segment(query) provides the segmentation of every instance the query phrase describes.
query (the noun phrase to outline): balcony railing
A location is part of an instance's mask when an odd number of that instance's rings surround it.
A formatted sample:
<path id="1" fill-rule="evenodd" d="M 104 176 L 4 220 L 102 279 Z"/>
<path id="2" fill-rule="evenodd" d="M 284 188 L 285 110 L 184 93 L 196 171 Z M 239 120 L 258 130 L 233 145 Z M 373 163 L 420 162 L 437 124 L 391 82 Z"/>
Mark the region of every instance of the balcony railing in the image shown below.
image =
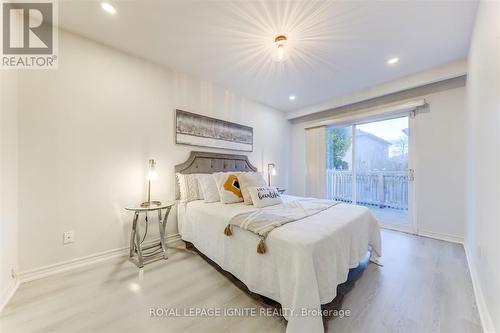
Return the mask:
<path id="1" fill-rule="evenodd" d="M 406 210 L 408 209 L 408 174 L 404 171 L 373 171 L 371 172 L 356 172 L 356 198 L 357 204 L 376 206 L 382 208 L 388 208 Z M 352 183 L 352 171 L 338 170 L 327 169 L 327 195 L 328 199 L 352 203 L 353 198 L 352 193 L 353 188 Z"/>

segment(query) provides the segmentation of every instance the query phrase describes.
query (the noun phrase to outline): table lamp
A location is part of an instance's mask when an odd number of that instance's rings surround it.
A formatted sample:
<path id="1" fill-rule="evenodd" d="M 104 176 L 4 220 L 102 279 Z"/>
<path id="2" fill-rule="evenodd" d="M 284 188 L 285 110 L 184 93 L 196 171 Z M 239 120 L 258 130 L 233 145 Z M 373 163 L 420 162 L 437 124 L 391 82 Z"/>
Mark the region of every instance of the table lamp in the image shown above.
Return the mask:
<path id="1" fill-rule="evenodd" d="M 268 166 L 268 186 L 271 186 L 271 176 L 275 176 L 276 175 L 276 171 L 275 164 L 273 163 L 269 163 Z"/>
<path id="2" fill-rule="evenodd" d="M 149 162 L 147 177 L 146 177 L 148 181 L 148 194 L 147 201 L 141 203 L 141 207 L 149 207 L 153 205 L 160 206 L 162 202 L 154 200 L 151 200 L 151 183 L 152 181 L 156 181 L 158 179 L 158 175 L 156 171 L 156 163 L 154 159 L 150 159 Z"/>

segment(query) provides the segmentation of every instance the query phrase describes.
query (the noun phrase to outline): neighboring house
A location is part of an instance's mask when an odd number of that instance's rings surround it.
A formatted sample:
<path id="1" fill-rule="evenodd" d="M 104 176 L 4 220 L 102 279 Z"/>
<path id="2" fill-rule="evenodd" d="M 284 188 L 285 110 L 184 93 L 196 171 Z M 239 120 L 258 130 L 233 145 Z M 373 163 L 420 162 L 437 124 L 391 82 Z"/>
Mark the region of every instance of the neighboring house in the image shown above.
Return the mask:
<path id="1" fill-rule="evenodd" d="M 357 156 L 356 157 L 356 168 L 358 172 L 378 171 L 379 170 L 397 171 L 406 170 L 408 167 L 408 161 L 407 140 L 403 140 L 399 142 L 392 143 L 381 138 L 375 135 L 358 129 L 356 133 Z M 352 148 L 349 148 L 343 158 L 347 165 L 351 165 L 351 160 Z M 407 136 L 408 134 L 408 128 L 400 130 Z M 405 147 L 400 145 L 407 145 Z"/>
<path id="2" fill-rule="evenodd" d="M 391 143 L 375 135 L 358 129 L 356 132 L 356 140 L 357 152 L 355 161 L 357 170 L 360 171 L 381 170 L 388 167 L 390 165 L 389 152 L 389 147 Z M 343 160 L 350 164 L 352 149 L 351 147 L 344 156 Z"/>
<path id="3" fill-rule="evenodd" d="M 400 130 L 406 135 L 400 139 L 392 148 L 394 148 L 390 154 L 391 168 L 390 170 L 400 170 L 400 171 L 408 169 L 408 128 Z"/>

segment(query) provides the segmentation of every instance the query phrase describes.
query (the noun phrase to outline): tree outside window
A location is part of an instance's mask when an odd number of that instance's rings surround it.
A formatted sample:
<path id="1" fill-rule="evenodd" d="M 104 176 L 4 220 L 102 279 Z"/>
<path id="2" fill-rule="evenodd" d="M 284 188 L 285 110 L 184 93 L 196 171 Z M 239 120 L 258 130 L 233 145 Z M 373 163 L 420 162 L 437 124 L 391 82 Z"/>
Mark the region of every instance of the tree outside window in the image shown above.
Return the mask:
<path id="1" fill-rule="evenodd" d="M 346 155 L 346 153 L 351 147 L 351 127 L 344 128 L 327 128 L 327 169 L 345 170 L 349 170 L 349 164 L 347 161 L 343 160 Z"/>

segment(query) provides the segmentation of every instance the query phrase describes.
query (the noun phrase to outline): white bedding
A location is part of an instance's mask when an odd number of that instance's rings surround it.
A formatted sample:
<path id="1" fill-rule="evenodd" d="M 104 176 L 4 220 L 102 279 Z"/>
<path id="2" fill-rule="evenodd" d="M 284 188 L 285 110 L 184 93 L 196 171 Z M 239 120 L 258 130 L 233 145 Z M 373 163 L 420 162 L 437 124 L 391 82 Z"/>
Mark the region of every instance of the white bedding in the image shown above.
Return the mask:
<path id="1" fill-rule="evenodd" d="M 320 310 L 320 305 L 331 302 L 336 296 L 337 285 L 346 281 L 349 269 L 357 266 L 359 261 L 364 258 L 369 244 L 377 254 L 381 255 L 380 233 L 377 220 L 367 208 L 341 203 L 317 214 L 282 226 L 272 231 L 268 236 L 266 242 L 266 253 L 262 255 L 256 253 L 257 236 L 250 232 L 234 227 L 232 237 L 226 237 L 223 232 L 229 221 L 236 214 L 256 209 L 243 203 L 230 204 L 214 203 L 205 203 L 201 200 L 178 205 L 178 217 L 179 231 L 183 240 L 193 243 L 199 250 L 225 270 L 233 274 L 247 286 L 249 290 L 270 298 L 280 303 L 285 311 L 293 311 L 293 315 L 284 315 L 288 321 L 287 332 L 324 332 L 321 313 L 303 315 L 303 309 Z M 294 200 L 289 196 L 283 196 L 284 201 Z"/>

